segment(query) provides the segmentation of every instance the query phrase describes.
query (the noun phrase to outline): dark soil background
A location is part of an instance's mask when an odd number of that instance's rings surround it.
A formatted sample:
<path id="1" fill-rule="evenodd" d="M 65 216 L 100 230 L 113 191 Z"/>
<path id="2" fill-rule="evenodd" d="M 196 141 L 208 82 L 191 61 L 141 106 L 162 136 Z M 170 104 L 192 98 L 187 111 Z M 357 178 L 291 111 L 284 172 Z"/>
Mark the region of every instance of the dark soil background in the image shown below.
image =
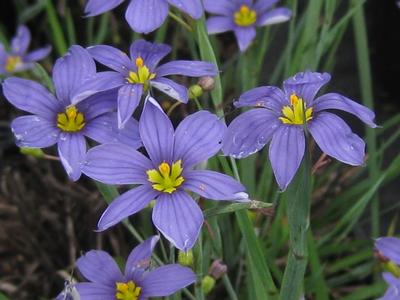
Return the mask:
<path id="1" fill-rule="evenodd" d="M 9 122 L 18 114 L 4 99 L 0 99 L 0 289 L 13 299 L 34 299 L 54 297 L 63 287 L 64 281 L 70 277 L 70 271 L 79 252 L 94 248 L 107 248 L 112 253 L 120 253 L 127 255 L 134 242 L 119 225 L 102 235 L 89 231 L 94 230 L 99 216 L 105 208 L 105 204 L 93 185 L 85 179 L 81 179 L 79 184 L 71 183 L 66 179 L 63 171 L 57 162 L 41 160 L 21 155 L 15 145 L 9 129 Z M 400 11 L 394 0 L 368 0 L 366 6 L 366 11 L 374 86 L 375 104 L 378 124 L 382 122 L 400 111 L 399 99 L 400 63 Z M 340 48 L 330 90 L 340 92 L 354 99 L 360 98 L 353 34 L 350 27 Z M 4 26 L 10 37 L 14 34 L 16 27 L 16 13 L 14 1 L 2 0 L 0 4 L 0 23 Z M 38 26 L 33 19 L 28 23 L 33 35 L 32 48 L 46 44 L 46 24 L 41 19 Z M 380 192 L 383 207 L 398 200 L 396 185 L 392 184 Z M 396 146 L 392 147 L 393 155 L 397 154 L 400 145 L 398 141 Z M 38 19 L 46 16 L 39 14 Z"/>

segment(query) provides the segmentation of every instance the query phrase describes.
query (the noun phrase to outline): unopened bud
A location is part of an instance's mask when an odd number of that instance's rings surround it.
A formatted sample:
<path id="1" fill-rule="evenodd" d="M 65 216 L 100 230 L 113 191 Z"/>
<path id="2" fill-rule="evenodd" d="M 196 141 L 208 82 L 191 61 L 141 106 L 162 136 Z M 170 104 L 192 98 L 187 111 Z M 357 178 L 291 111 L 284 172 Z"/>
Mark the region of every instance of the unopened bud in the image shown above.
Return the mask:
<path id="1" fill-rule="evenodd" d="M 385 269 L 395 276 L 396 278 L 400 277 L 400 267 L 395 264 L 394 262 L 390 261 L 384 264 Z"/>
<path id="2" fill-rule="evenodd" d="M 204 76 L 206 77 L 201 77 L 198 82 L 198 84 L 202 89 L 204 91 L 210 91 L 214 89 L 215 87 L 215 80 L 214 78 L 209 76 Z"/>
<path id="3" fill-rule="evenodd" d="M 193 264 L 194 259 L 193 252 L 194 251 L 190 250 L 186 252 L 184 251 L 179 251 L 178 256 L 178 263 L 184 266 L 192 266 Z"/>
<path id="4" fill-rule="evenodd" d="M 24 148 L 20 148 L 20 152 L 25 155 L 30 156 L 32 156 L 38 158 L 43 158 L 44 156 L 44 152 L 39 148 L 28 148 L 22 147 Z"/>
<path id="5" fill-rule="evenodd" d="M 212 277 L 208 275 L 206 275 L 202 280 L 202 289 L 204 294 L 206 295 L 210 293 L 214 287 L 216 282 L 216 280 Z"/>
<path id="6" fill-rule="evenodd" d="M 223 276 L 227 271 L 227 266 L 221 262 L 223 261 L 221 260 L 217 259 L 219 260 L 215 260 L 210 267 L 209 271 L 209 275 L 213 277 L 216 281 L 217 280 Z"/>
<path id="7" fill-rule="evenodd" d="M 203 94 L 203 90 L 201 86 L 197 84 L 196 85 L 192 85 L 189 89 L 189 99 L 199 98 Z"/>

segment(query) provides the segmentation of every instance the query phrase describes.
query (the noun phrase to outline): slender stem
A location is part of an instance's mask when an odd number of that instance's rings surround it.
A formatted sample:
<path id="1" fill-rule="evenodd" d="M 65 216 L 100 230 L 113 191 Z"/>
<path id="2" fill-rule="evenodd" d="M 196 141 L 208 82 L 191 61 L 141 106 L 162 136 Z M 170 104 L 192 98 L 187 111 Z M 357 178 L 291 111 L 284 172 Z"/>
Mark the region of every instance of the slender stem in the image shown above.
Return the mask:
<path id="1" fill-rule="evenodd" d="M 229 295 L 232 300 L 239 300 L 238 296 L 237 296 L 235 291 L 233 287 L 227 274 L 224 274 L 222 278 L 224 284 L 227 291 Z"/>
<path id="2" fill-rule="evenodd" d="M 47 0 L 45 5 L 46 11 L 52 32 L 53 36 L 53 39 L 57 50 L 60 55 L 64 55 L 67 51 L 67 44 L 60 24 L 54 7 L 52 1 L 53 0 Z"/>
<path id="3" fill-rule="evenodd" d="M 365 105 L 372 109 L 374 108 L 373 98 L 371 69 L 369 57 L 369 50 L 363 6 L 360 6 L 354 15 L 353 22 L 358 65 L 362 100 Z M 379 223 L 379 199 L 376 193 L 371 202 L 371 229 L 373 237 L 378 237 L 380 232 Z M 379 176 L 379 164 L 376 156 L 372 156 L 368 163 L 369 174 L 371 185 L 375 182 Z M 373 154 L 377 151 L 376 132 L 374 129 L 368 128 L 366 132 L 366 138 L 369 152 Z M 352 0 L 351 4 L 356 5 L 359 1 Z"/>
<path id="4" fill-rule="evenodd" d="M 178 16 L 172 12 L 170 10 L 169 12 L 169 16 L 181 25 L 186 29 L 191 32 L 194 30 L 183 20 Z"/>

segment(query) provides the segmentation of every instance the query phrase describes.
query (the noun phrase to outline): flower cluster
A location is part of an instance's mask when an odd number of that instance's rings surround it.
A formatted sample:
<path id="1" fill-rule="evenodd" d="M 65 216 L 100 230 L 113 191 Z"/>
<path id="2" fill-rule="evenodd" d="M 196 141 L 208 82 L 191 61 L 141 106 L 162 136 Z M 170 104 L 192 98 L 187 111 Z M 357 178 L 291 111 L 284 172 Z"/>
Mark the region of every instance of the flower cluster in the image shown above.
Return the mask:
<path id="1" fill-rule="evenodd" d="M 16 36 L 12 39 L 11 44 L 11 48 L 9 52 L 7 52 L 4 45 L 0 43 L 0 75 L 8 75 L 19 72 L 27 70 L 32 68 L 35 62 L 41 60 L 47 56 L 51 52 L 51 47 L 49 46 L 35 50 L 27 53 L 31 39 L 31 35 L 29 29 L 25 26 L 22 25 L 18 27 Z"/>

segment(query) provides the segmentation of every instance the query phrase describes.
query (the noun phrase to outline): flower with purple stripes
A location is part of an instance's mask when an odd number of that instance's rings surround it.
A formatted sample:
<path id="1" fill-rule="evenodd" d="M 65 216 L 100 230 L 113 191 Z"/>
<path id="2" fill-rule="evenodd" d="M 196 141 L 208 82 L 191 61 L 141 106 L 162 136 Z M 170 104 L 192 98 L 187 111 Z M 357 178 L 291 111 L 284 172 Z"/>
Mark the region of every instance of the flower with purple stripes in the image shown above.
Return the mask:
<path id="1" fill-rule="evenodd" d="M 168 15 L 169 9 L 169 4 L 188 14 L 194 19 L 199 19 L 203 13 L 203 8 L 200 0 L 131 0 L 125 14 L 125 18 L 133 30 L 140 33 L 148 33 L 153 31 L 160 27 L 164 22 Z M 85 9 L 86 16 L 95 16 L 111 10 L 121 4 L 125 0 L 88 0 Z"/>
<path id="2" fill-rule="evenodd" d="M 384 272 L 382 275 L 384 280 L 387 282 L 389 286 L 384 296 L 378 299 L 383 300 L 396 300 L 400 298 L 400 267 L 399 269 L 400 261 L 400 239 L 393 237 L 383 237 L 376 239 L 375 244 L 376 249 L 383 258 L 390 261 L 386 264 L 390 272 Z"/>
<path id="3" fill-rule="evenodd" d="M 243 94 L 235 104 L 236 107 L 252 106 L 257 108 L 245 112 L 232 121 L 223 140 L 223 153 L 238 158 L 244 158 L 258 151 L 271 141 L 269 148 L 269 157 L 275 177 L 280 188 L 284 191 L 293 178 L 299 167 L 305 152 L 305 138 L 304 129 L 305 125 L 318 145 L 324 153 L 340 161 L 355 166 L 364 164 L 365 148 L 365 143 L 359 136 L 353 133 L 348 125 L 340 117 L 325 110 L 342 110 L 354 115 L 371 127 L 376 127 L 374 120 L 375 115 L 373 111 L 337 93 L 329 93 L 314 99 L 321 87 L 330 80 L 330 74 L 306 71 L 299 73 L 283 82 L 283 90 L 272 86 L 258 87 Z"/>
<path id="4" fill-rule="evenodd" d="M 77 103 L 88 96 L 103 91 L 118 88 L 118 124 L 121 129 L 126 122 L 132 115 L 139 104 L 142 94 L 149 91 L 151 86 L 167 94 L 180 102 L 187 103 L 188 99 L 188 92 L 187 88 L 165 77 L 165 76 L 178 74 L 192 77 L 213 76 L 217 74 L 217 70 L 215 65 L 211 63 L 199 61 L 188 61 L 182 60 L 172 61 L 159 66 L 159 62 L 172 50 L 168 45 L 147 42 L 143 40 L 133 42 L 130 48 L 130 58 L 125 54 L 119 50 L 110 46 L 102 45 L 87 48 L 93 58 L 114 71 L 99 72 L 84 86 L 81 94 L 77 93 L 76 97 L 73 99 L 73 103 Z"/>
<path id="5" fill-rule="evenodd" d="M 213 34 L 222 33 L 228 31 L 234 31 L 240 51 L 243 52 L 247 49 L 256 36 L 256 27 L 270 25 L 288 21 L 291 16 L 291 10 L 283 7 L 273 8 L 272 7 L 278 0 L 208 0 L 204 0 L 204 6 L 206 11 L 217 16 L 210 17 L 207 21 L 207 29 L 209 34 Z"/>
<path id="6" fill-rule="evenodd" d="M 18 147 L 45 148 L 57 144 L 59 157 L 67 173 L 72 180 L 78 180 L 81 174 L 80 164 L 86 153 L 86 136 L 100 143 L 111 142 L 121 142 L 136 148 L 141 145 L 138 129 L 138 122 L 131 118 L 127 123 L 124 130 L 119 130 L 117 126 L 115 109 L 116 109 L 115 101 L 116 95 L 115 91 L 106 92 L 92 96 L 76 105 L 70 103 L 75 90 L 83 86 L 86 79 L 96 74 L 96 68 L 95 63 L 85 49 L 79 46 L 72 46 L 67 54 L 56 62 L 53 71 L 53 80 L 55 87 L 56 97 L 43 86 L 33 81 L 14 77 L 6 79 L 3 84 L 3 92 L 7 100 L 17 108 L 33 114 L 16 118 L 11 124 L 11 128 L 16 138 Z"/>
<path id="7" fill-rule="evenodd" d="M 82 300 L 95 300 L 99 299 L 104 300 L 143 300 L 152 297 L 162 297 L 171 295 L 196 281 L 196 276 L 191 269 L 177 264 L 167 264 L 153 269 L 149 269 L 153 249 L 159 239 L 159 236 L 153 236 L 143 242 L 133 249 L 126 262 L 123 274 L 114 260 L 107 252 L 99 250 L 91 250 L 77 260 L 77 267 L 80 272 L 89 282 L 85 282 L 74 284 Z"/>
<path id="8" fill-rule="evenodd" d="M 16 36 L 12 38 L 11 44 L 11 48 L 8 54 L 3 45 L 0 42 L 0 74 L 6 74 L 6 75 L 27 70 L 33 68 L 35 62 L 41 60 L 47 56 L 48 56 L 51 50 L 51 46 L 40 48 L 31 52 L 27 52 L 31 39 L 31 35 L 29 29 L 25 26 L 22 25 L 18 27 Z"/>
<path id="9" fill-rule="evenodd" d="M 151 200 L 156 199 L 156 203 L 153 209 L 152 218 L 154 224 L 162 234 L 178 248 L 185 251 L 192 248 L 197 239 L 204 220 L 202 212 L 198 205 L 185 190 L 188 190 L 208 199 L 221 200 L 248 201 L 244 186 L 229 176 L 212 171 L 204 170 L 193 170 L 194 166 L 214 155 L 220 150 L 222 138 L 226 129 L 224 123 L 219 120 L 217 116 L 206 111 L 200 111 L 185 118 L 175 131 L 171 122 L 156 101 L 150 97 L 146 102 L 139 124 L 140 136 L 150 159 L 132 148 L 127 146 L 116 144 L 106 144 L 95 147 L 89 151 L 82 169 L 83 173 L 96 180 L 108 184 L 135 184 L 140 185 L 121 195 L 112 202 L 100 218 L 98 225 L 99 230 L 104 230 L 116 224 L 125 218 L 145 208 Z"/>

